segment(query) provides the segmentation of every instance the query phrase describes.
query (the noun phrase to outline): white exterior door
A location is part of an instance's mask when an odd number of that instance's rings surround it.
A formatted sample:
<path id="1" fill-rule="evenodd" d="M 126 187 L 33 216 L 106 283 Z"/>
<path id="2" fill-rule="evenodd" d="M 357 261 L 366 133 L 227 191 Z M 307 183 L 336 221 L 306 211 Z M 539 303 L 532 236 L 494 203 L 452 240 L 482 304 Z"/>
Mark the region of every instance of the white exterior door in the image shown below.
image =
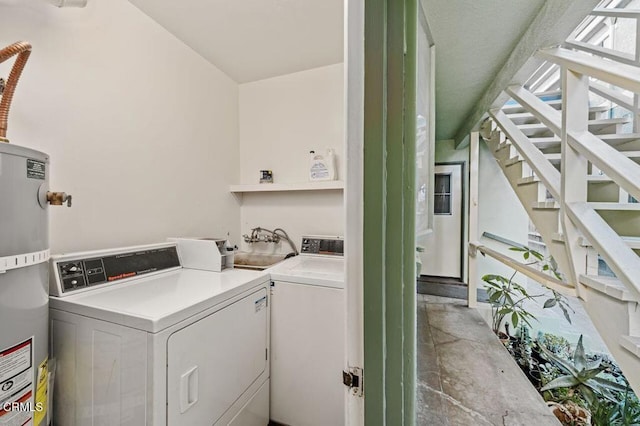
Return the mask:
<path id="1" fill-rule="evenodd" d="M 436 165 L 434 176 L 433 223 L 433 237 L 422 256 L 422 275 L 462 278 L 462 222 L 463 218 L 462 191 L 462 164 L 453 164 L 449 165 Z"/>

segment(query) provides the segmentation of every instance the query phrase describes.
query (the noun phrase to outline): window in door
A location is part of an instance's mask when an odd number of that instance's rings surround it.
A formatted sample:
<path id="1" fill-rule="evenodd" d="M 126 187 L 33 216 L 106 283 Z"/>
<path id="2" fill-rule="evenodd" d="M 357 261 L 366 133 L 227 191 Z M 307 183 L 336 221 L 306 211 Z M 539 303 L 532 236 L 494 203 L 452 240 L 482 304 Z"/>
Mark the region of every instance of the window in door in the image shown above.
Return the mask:
<path id="1" fill-rule="evenodd" d="M 451 215 L 452 213 L 451 173 L 437 173 L 434 177 L 434 214 L 439 215 Z"/>

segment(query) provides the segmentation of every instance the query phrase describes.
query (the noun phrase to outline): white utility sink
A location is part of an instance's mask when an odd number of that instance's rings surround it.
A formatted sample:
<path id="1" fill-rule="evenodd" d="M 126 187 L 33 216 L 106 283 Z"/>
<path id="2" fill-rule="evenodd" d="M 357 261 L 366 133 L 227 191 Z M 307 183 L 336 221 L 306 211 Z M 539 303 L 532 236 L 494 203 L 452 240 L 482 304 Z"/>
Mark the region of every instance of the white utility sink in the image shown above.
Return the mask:
<path id="1" fill-rule="evenodd" d="M 284 260 L 286 255 L 278 255 L 262 254 L 246 252 L 239 252 L 234 255 L 234 267 L 237 268 L 244 269 L 263 270 L 272 266 Z"/>

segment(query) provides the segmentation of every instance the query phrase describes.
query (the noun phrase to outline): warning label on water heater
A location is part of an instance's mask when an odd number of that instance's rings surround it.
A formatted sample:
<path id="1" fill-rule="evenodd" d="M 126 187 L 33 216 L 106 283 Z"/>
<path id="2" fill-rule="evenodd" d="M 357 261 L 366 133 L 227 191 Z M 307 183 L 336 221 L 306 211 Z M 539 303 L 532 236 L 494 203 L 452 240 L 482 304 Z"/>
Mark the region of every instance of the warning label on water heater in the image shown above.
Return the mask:
<path id="1" fill-rule="evenodd" d="M 32 408 L 33 402 L 33 337 L 13 346 L 0 351 L 0 425 L 18 425 L 31 424 L 33 419 L 33 412 Z"/>
<path id="2" fill-rule="evenodd" d="M 46 176 L 46 166 L 45 162 L 40 161 L 31 159 L 27 159 L 27 178 L 45 180 Z"/>

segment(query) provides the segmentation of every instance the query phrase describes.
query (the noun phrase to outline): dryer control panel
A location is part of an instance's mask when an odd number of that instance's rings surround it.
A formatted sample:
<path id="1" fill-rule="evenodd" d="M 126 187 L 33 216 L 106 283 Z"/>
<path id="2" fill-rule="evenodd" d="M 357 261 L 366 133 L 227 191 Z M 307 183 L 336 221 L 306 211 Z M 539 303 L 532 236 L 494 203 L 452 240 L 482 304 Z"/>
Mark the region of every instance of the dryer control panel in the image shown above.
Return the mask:
<path id="1" fill-rule="evenodd" d="M 134 247 L 117 252 L 110 251 L 103 254 L 95 252 L 73 255 L 67 255 L 54 257 L 51 262 L 52 268 L 51 272 L 50 295 L 59 297 L 98 286 L 147 274 L 181 267 L 180 261 L 175 244 Z"/>
<path id="2" fill-rule="evenodd" d="M 300 253 L 303 254 L 322 255 L 333 256 L 344 256 L 344 242 L 343 238 L 339 237 L 309 236 L 303 236 Z"/>

